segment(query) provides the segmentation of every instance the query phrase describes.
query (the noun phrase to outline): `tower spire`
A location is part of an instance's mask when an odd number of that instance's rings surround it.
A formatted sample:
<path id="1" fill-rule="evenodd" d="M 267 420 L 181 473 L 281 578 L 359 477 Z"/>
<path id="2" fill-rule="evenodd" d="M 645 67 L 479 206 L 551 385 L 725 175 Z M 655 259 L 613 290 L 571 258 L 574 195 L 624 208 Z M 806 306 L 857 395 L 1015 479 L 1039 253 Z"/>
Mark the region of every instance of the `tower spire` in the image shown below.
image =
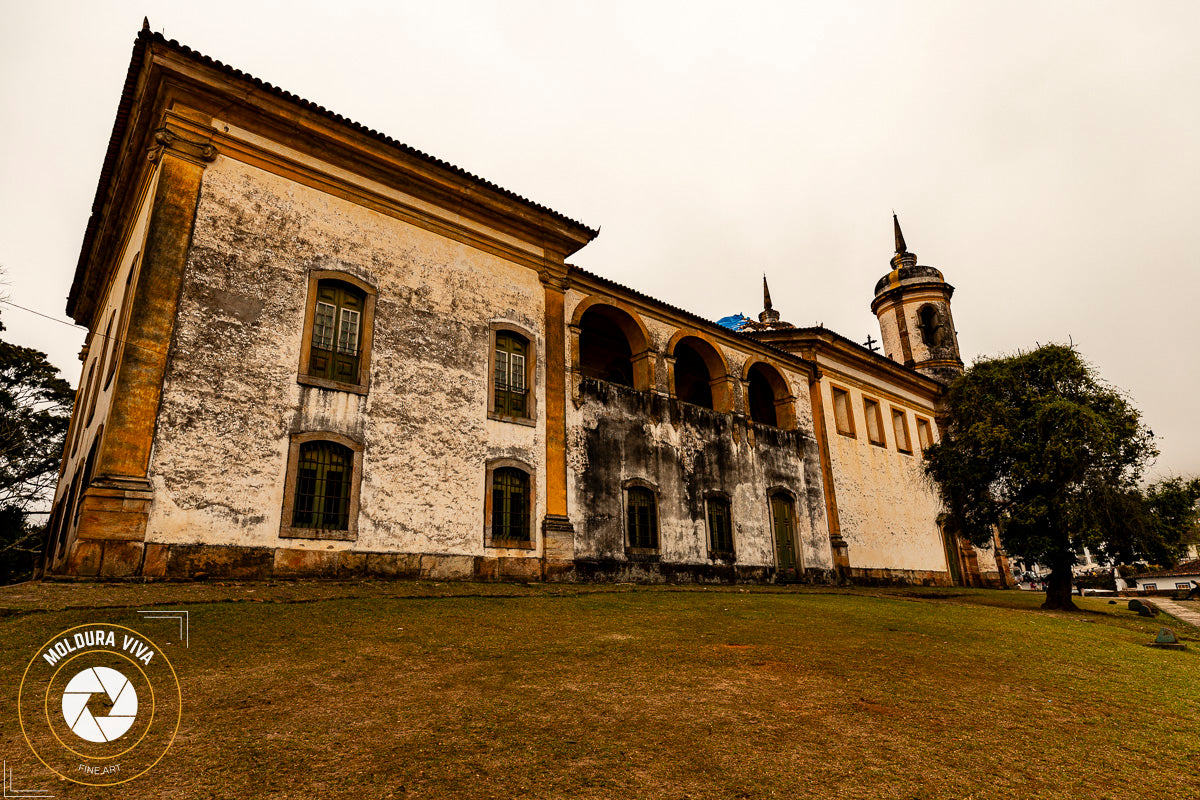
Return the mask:
<path id="1" fill-rule="evenodd" d="M 773 308 L 766 276 L 764 272 L 763 277 L 764 305 L 764 310 L 759 315 L 759 320 L 763 325 L 770 326 L 778 324 L 780 320 L 780 314 L 776 311 Z"/>
<path id="2" fill-rule="evenodd" d="M 895 246 L 895 255 L 892 257 L 891 262 L 893 269 L 916 266 L 917 262 L 917 257 L 915 254 L 908 252 L 907 247 L 897 214 L 893 210 L 893 222 Z"/>

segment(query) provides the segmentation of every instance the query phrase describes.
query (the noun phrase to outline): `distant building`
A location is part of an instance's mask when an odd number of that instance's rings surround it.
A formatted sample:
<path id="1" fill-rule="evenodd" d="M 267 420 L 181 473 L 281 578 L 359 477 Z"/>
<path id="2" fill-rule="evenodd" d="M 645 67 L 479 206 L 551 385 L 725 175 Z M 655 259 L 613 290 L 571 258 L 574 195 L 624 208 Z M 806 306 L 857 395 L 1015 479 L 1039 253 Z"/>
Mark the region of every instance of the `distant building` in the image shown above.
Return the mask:
<path id="1" fill-rule="evenodd" d="M 876 580 L 938 584 L 1007 585 L 1009 568 L 998 549 L 978 550 L 939 530 L 939 502 L 921 476 L 922 451 L 938 438 L 935 413 L 947 380 L 962 371 L 950 308 L 951 286 L 908 252 L 896 221 L 896 254 L 873 294 L 885 355 L 822 328 L 799 328 L 781 321 L 766 289 L 763 314 L 730 330 L 567 263 L 598 231 L 146 30 L 138 36 L 66 311 L 88 330 L 81 380 L 52 515 L 46 569 L 74 576 L 405 576 L 575 580 L 813 581 Z"/>
<path id="2" fill-rule="evenodd" d="M 1200 559 L 1182 562 L 1173 568 L 1151 572 L 1126 579 L 1130 589 L 1147 592 L 1178 590 L 1192 590 L 1194 581 L 1200 584 Z"/>

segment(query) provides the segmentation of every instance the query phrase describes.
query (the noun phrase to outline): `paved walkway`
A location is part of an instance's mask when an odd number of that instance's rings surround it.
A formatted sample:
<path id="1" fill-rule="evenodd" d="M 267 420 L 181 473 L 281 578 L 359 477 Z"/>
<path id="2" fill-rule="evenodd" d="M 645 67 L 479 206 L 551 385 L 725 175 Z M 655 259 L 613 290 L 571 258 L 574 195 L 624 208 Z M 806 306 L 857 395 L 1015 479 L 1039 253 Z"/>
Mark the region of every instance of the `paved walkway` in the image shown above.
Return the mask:
<path id="1" fill-rule="evenodd" d="M 1163 611 L 1200 629 L 1200 603 L 1192 602 L 1182 603 L 1157 597 L 1147 599 Z"/>

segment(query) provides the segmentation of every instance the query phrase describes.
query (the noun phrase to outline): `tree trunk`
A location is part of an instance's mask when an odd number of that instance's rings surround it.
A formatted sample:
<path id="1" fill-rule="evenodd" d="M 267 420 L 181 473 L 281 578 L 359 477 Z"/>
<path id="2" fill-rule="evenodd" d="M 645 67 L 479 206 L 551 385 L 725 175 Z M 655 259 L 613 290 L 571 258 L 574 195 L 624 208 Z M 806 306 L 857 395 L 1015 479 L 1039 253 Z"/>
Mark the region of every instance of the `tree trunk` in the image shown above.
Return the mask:
<path id="1" fill-rule="evenodd" d="M 1053 565 L 1046 584 L 1046 600 L 1041 607 L 1043 609 L 1073 611 L 1079 610 L 1074 604 L 1072 598 L 1072 573 L 1070 564 L 1060 560 Z"/>

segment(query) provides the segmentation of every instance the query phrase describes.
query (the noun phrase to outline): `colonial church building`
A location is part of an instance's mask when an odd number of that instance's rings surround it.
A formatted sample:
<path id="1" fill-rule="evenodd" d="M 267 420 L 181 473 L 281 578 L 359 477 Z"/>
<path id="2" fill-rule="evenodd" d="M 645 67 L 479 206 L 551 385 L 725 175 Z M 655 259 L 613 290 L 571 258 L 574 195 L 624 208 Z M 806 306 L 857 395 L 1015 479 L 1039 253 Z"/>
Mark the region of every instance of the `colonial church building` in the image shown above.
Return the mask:
<path id="1" fill-rule="evenodd" d="M 108 577 L 347 577 L 367 575 L 527 580 L 774 581 L 885 580 L 936 584 L 1005 585 L 1008 569 L 1000 550 L 976 550 L 939 528 L 939 501 L 921 475 L 922 452 L 938 438 L 936 411 L 947 381 L 962 370 L 950 307 L 952 288 L 937 269 L 918 265 L 896 224 L 894 258 L 873 292 L 885 353 L 875 353 L 827 329 L 793 327 L 767 301 L 758 321 L 727 328 L 568 263 L 599 231 L 146 30 L 138 35 L 67 305 L 68 315 L 89 330 L 77 398 L 62 464 L 45 559 L 48 574 Z"/>

